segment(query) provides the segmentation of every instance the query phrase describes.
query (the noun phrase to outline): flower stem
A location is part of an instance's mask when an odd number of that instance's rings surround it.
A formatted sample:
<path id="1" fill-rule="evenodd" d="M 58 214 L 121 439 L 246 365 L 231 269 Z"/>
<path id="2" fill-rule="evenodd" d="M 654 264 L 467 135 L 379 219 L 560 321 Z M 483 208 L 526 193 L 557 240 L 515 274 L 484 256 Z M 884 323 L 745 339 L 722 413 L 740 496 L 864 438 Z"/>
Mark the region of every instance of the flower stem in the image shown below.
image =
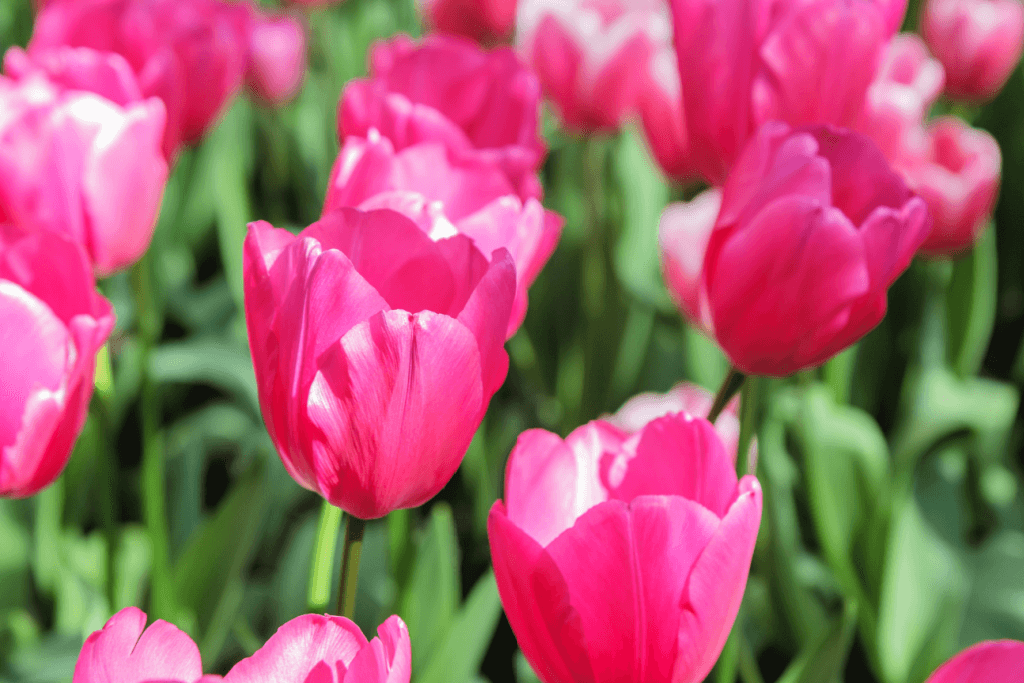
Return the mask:
<path id="1" fill-rule="evenodd" d="M 339 586 L 338 614 L 345 617 L 352 619 L 354 615 L 357 590 L 359 564 L 361 555 L 365 525 L 365 521 L 352 515 L 348 515 L 343 550 L 342 563 Z"/>
<path id="2" fill-rule="evenodd" d="M 309 610 L 312 614 L 325 612 L 330 601 L 331 589 L 331 581 L 338 538 L 341 526 L 342 511 L 324 499 L 321 511 L 309 580 L 307 600 Z"/>
<path id="3" fill-rule="evenodd" d="M 707 417 L 708 421 L 714 424 L 726 406 L 743 384 L 746 376 L 731 366 L 726 377 L 716 395 L 712 406 Z"/>
<path id="4" fill-rule="evenodd" d="M 741 477 L 746 474 L 756 474 L 757 460 L 756 454 L 750 461 L 750 446 L 757 431 L 759 391 L 760 378 L 756 376 L 750 376 L 743 384 L 740 402 L 740 428 L 737 446 L 737 456 L 736 460 L 737 472 Z"/>

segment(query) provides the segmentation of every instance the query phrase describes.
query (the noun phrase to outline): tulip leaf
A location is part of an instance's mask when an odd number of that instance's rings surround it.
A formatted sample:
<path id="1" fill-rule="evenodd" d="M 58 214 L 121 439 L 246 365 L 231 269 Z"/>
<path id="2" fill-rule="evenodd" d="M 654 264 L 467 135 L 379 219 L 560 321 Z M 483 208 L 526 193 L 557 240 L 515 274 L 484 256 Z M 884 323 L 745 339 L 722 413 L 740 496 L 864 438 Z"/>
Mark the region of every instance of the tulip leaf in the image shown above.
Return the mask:
<path id="1" fill-rule="evenodd" d="M 530 665 L 522 651 L 520 650 L 515 653 L 514 664 L 517 683 L 541 683 L 539 678 Z"/>
<path id="2" fill-rule="evenodd" d="M 242 345 L 218 338 L 200 338 L 183 341 L 168 342 L 154 349 L 150 356 L 149 367 L 152 379 L 160 383 L 193 383 L 210 385 L 221 389 L 241 399 L 254 415 L 260 415 L 259 401 L 251 357 L 248 350 Z"/>
<path id="3" fill-rule="evenodd" d="M 996 238 L 994 228 L 990 225 L 981 235 L 971 251 L 960 258 L 955 264 L 947 295 L 947 350 L 950 363 L 962 378 L 977 373 L 985 356 L 996 320 L 998 291 Z"/>
<path id="4" fill-rule="evenodd" d="M 468 596 L 441 645 L 432 656 L 423 674 L 417 678 L 417 683 L 467 683 L 475 677 L 491 640 L 501 612 L 501 606 L 493 570 L 489 570 L 478 581 Z"/>
<path id="5" fill-rule="evenodd" d="M 776 683 L 831 683 L 838 680 L 846 664 L 856 631 L 857 613 L 856 602 L 846 602 L 842 613 L 820 637 L 817 641 L 806 648 L 790 665 Z"/>

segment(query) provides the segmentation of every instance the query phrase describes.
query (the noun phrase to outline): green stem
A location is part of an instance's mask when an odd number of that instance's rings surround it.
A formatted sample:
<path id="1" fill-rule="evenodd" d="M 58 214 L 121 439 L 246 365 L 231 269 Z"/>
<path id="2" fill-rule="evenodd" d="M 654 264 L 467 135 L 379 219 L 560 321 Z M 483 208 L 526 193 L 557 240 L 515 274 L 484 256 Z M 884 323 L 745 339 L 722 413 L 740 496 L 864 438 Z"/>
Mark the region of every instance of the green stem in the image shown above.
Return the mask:
<path id="1" fill-rule="evenodd" d="M 745 683 L 764 683 L 764 679 L 760 672 L 756 657 L 748 639 L 741 634 L 739 650 L 739 669 L 741 680 Z"/>
<path id="2" fill-rule="evenodd" d="M 740 402 L 740 428 L 737 446 L 737 472 L 741 477 L 745 474 L 755 474 L 757 466 L 756 453 L 753 460 L 749 462 L 750 447 L 757 430 L 757 424 L 760 378 L 750 375 L 743 384 Z"/>
<path id="3" fill-rule="evenodd" d="M 708 421 L 714 424 L 726 406 L 743 384 L 746 376 L 734 368 L 731 367 L 726 377 L 716 395 L 712 406 L 707 417 Z"/>
<path id="4" fill-rule="evenodd" d="M 365 521 L 352 515 L 348 515 L 344 542 L 341 572 L 339 586 L 338 614 L 352 619 L 354 615 L 358 580 L 358 572 L 365 526 Z"/>
<path id="5" fill-rule="evenodd" d="M 742 609 L 733 626 L 716 665 L 713 673 L 714 683 L 735 683 L 736 679 L 740 650 Z"/>
<path id="6" fill-rule="evenodd" d="M 330 601 L 332 576 L 335 554 L 341 525 L 342 511 L 325 500 L 322 505 L 309 580 L 307 601 L 310 613 L 321 613 L 325 611 Z"/>

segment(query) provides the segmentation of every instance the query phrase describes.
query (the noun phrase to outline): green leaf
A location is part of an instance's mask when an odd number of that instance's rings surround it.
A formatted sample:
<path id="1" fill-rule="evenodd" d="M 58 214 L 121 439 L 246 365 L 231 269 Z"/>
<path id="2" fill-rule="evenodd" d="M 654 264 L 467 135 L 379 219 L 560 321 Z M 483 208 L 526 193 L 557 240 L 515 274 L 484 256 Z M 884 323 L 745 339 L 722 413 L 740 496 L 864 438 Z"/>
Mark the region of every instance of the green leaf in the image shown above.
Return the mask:
<path id="1" fill-rule="evenodd" d="M 514 659 L 514 665 L 517 683 L 541 683 L 539 678 L 533 670 L 521 650 L 516 652 Z"/>
<path id="2" fill-rule="evenodd" d="M 135 525 L 124 527 L 118 540 L 114 564 L 114 590 L 113 595 L 115 603 L 112 607 L 113 612 L 128 606 L 141 604 L 144 597 L 152 564 L 152 549 L 149 536 L 145 528 Z"/>
<path id="3" fill-rule="evenodd" d="M 776 683 L 831 683 L 838 680 L 846 664 L 856 631 L 857 613 L 856 602 L 846 602 L 841 616 L 832 623 L 828 630 L 823 632 L 817 642 L 810 644 L 786 670 Z"/>
<path id="4" fill-rule="evenodd" d="M 149 368 L 153 381 L 159 383 L 207 384 L 221 389 L 243 400 L 254 416 L 260 414 L 258 393 L 251 358 L 248 349 L 234 342 L 218 338 L 192 338 L 185 341 L 170 342 L 156 347 L 150 355 Z"/>
<path id="5" fill-rule="evenodd" d="M 489 645 L 501 613 L 501 605 L 493 572 L 489 570 L 473 588 L 455 619 L 443 642 L 431 658 L 423 674 L 417 678 L 418 683 L 468 683 L 474 679 Z"/>
<path id="6" fill-rule="evenodd" d="M 962 378 L 974 375 L 980 368 L 989 344 L 996 320 L 998 291 L 998 259 L 994 226 L 990 225 L 985 229 L 971 251 L 955 262 L 947 296 L 947 352 L 950 364 Z"/>

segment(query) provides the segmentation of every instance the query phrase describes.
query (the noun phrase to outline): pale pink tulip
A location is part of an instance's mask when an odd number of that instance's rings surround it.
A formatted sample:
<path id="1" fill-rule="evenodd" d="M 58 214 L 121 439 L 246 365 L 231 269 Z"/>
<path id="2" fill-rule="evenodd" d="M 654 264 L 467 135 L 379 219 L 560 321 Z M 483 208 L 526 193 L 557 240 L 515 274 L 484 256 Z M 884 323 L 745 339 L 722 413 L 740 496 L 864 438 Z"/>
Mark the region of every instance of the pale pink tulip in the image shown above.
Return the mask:
<path id="1" fill-rule="evenodd" d="M 431 30 L 442 33 L 462 36 L 484 44 L 505 41 L 511 34 L 515 24 L 517 0 L 418 0 L 418 5 L 425 22 Z"/>
<path id="2" fill-rule="evenodd" d="M 395 509 L 419 506 L 438 493 L 456 470 L 494 394 L 506 377 L 509 359 L 503 347 L 516 285 L 515 267 L 506 250 L 498 250 L 487 259 L 464 234 L 433 241 L 407 217 L 392 210 L 362 211 L 345 208 L 330 213 L 297 236 L 263 222 L 251 224 L 245 247 L 245 302 L 249 337 L 264 420 L 286 468 L 297 482 L 353 515 L 366 519 L 380 517 Z"/>
<path id="3" fill-rule="evenodd" d="M 1018 64 L 1024 47 L 1024 5 L 1018 0 L 927 0 L 924 5 L 921 24 L 922 34 L 932 51 L 945 67 L 946 77 L 946 92 L 952 97 L 971 101 L 986 100 L 998 93 Z"/>
<path id="4" fill-rule="evenodd" d="M 378 629 L 379 636 L 368 641 L 356 624 L 344 617 L 311 615 L 297 617 L 286 623 L 254 654 L 236 664 L 224 678 L 225 683 L 409 683 L 411 670 L 411 646 L 406 624 L 397 616 L 389 617 Z"/>
<path id="5" fill-rule="evenodd" d="M 713 188 L 698 195 L 691 201 L 671 204 L 663 211 L 659 226 L 659 242 L 666 285 L 670 294 L 691 325 L 708 334 L 712 333 L 713 326 L 703 279 L 703 265 L 709 239 L 718 217 L 722 199 L 721 189 Z"/>
<path id="6" fill-rule="evenodd" d="M 348 82 L 339 105 L 339 134 L 342 141 L 350 136 L 367 137 L 371 128 L 375 128 L 399 150 L 421 142 L 439 142 L 445 145 L 455 158 L 483 161 L 499 166 L 522 199 L 539 198 L 542 191 L 536 175 L 546 151 L 539 132 L 540 88 L 537 79 L 508 47 L 487 51 L 470 41 L 452 36 L 430 36 L 417 43 L 403 35 L 373 47 L 370 57 L 370 78 Z"/>
<path id="7" fill-rule="evenodd" d="M 306 65 L 306 37 L 304 27 L 295 19 L 286 15 L 274 16 L 256 14 L 251 22 L 249 33 L 249 57 L 245 80 L 256 96 L 265 101 L 274 104 L 285 102 L 298 92 L 304 76 Z"/>
<path id="8" fill-rule="evenodd" d="M 983 642 L 964 650 L 938 669 L 925 683 L 1008 683 L 1021 680 L 1024 675 L 1024 643 L 1010 640 Z"/>
<path id="9" fill-rule="evenodd" d="M 39 72 L 52 83 L 63 89 L 91 92 L 122 106 L 127 106 L 144 100 L 138 82 L 130 65 L 120 54 L 90 49 L 63 46 L 45 50 L 40 50 L 31 56 L 19 47 L 12 47 L 4 56 L 4 74 L 15 80 L 20 80 Z"/>
<path id="10" fill-rule="evenodd" d="M 560 216 L 544 209 L 536 199 L 521 201 L 503 173 L 491 164 L 472 159 L 452 160 L 441 143 L 418 143 L 396 153 L 390 141 L 371 129 L 368 139 L 351 137 L 347 139 L 333 169 L 325 205 L 325 213 L 345 205 L 364 209 L 391 208 L 410 216 L 434 241 L 460 234 L 468 236 L 482 253 L 489 254 L 500 248 L 508 249 L 517 269 L 517 290 L 508 329 L 508 337 L 513 335 L 525 317 L 528 299 L 527 291 L 557 245 L 563 222 Z"/>
<path id="11" fill-rule="evenodd" d="M 699 683 L 711 670 L 729 634 L 743 596 L 761 515 L 762 497 L 759 481 L 750 476 L 739 480 L 715 430 L 705 420 L 677 414 L 655 420 L 632 436 L 600 420 L 576 429 L 564 440 L 542 429 L 523 432 L 508 461 L 504 501 L 496 501 L 488 518 L 488 533 L 499 592 L 507 616 L 525 656 L 544 683 L 609 683 L 613 681 Z"/>

